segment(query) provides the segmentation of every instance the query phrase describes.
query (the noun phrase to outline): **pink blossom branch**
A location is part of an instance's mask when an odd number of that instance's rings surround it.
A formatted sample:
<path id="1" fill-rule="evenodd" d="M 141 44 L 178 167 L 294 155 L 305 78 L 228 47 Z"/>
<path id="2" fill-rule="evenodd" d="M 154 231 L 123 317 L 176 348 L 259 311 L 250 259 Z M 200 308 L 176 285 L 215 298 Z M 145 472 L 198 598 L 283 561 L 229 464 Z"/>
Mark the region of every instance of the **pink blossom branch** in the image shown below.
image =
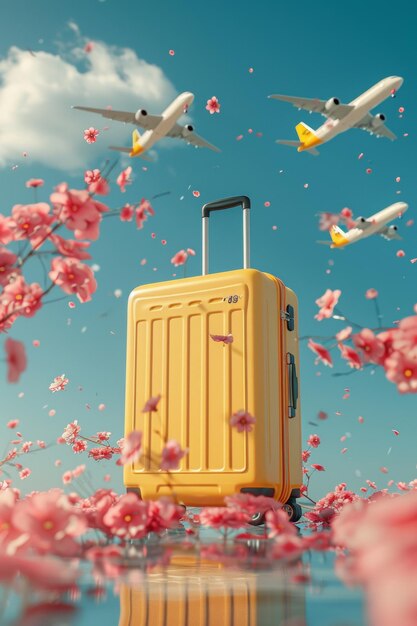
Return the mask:
<path id="1" fill-rule="evenodd" d="M 3 318 L 0 319 L 0 325 L 7 321 L 9 318 L 17 314 L 21 311 L 22 311 L 27 307 L 22 307 L 15 309 L 6 314 Z M 52 282 L 49 286 L 41 295 L 39 299 L 41 299 L 51 291 L 56 285 L 56 284 Z M 0 296 L 1 298 L 1 293 Z"/>

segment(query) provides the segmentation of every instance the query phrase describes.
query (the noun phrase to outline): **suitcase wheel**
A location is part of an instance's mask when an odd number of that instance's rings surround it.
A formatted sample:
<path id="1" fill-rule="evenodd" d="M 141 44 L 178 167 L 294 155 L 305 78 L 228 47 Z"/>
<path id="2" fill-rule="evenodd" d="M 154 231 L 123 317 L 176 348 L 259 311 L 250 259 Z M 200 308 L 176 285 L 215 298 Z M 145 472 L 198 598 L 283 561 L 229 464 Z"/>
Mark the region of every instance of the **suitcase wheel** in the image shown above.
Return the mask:
<path id="1" fill-rule="evenodd" d="M 282 507 L 283 510 L 287 512 L 288 515 L 291 522 L 295 522 L 299 521 L 303 514 L 301 506 L 297 503 L 295 499 L 289 499 Z"/>
<path id="2" fill-rule="evenodd" d="M 250 525 L 255 526 L 259 526 L 264 524 L 265 522 L 265 513 L 263 513 L 259 512 L 259 513 L 254 514 L 249 522 Z"/>

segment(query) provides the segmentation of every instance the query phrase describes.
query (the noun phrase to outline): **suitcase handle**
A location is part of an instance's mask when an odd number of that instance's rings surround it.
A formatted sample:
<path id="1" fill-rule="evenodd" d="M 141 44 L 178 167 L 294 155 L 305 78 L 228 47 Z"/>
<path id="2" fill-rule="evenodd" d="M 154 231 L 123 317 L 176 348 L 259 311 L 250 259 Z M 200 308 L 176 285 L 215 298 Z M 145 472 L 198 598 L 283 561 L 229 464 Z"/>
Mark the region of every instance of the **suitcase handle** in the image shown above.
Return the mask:
<path id="1" fill-rule="evenodd" d="M 288 417 L 292 418 L 296 416 L 297 404 L 298 397 L 299 393 L 298 382 L 295 359 L 293 354 L 287 353 L 288 380 L 289 384 L 289 396 Z"/>
<path id="2" fill-rule="evenodd" d="M 202 275 L 208 274 L 208 250 L 209 242 L 208 227 L 210 211 L 224 210 L 238 206 L 242 206 L 243 212 L 243 265 L 244 269 L 249 268 L 250 260 L 249 213 L 251 206 L 250 199 L 246 196 L 235 196 L 218 200 L 204 205 L 202 211 Z"/>

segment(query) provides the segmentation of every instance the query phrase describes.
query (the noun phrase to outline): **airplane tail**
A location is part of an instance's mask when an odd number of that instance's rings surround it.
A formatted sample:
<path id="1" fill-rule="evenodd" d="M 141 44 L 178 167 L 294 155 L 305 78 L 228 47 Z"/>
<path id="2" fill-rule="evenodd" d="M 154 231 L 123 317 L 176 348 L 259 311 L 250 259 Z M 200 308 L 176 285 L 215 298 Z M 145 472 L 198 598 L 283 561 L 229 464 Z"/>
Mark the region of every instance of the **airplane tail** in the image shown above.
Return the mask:
<path id="1" fill-rule="evenodd" d="M 316 136 L 313 129 L 301 121 L 300 123 L 296 125 L 295 129 L 299 138 L 300 143 L 306 143 L 306 140 L 312 137 L 316 137 Z"/>
<path id="2" fill-rule="evenodd" d="M 333 225 L 329 230 L 329 231 L 333 244 L 334 247 L 340 247 L 347 244 L 349 241 L 346 236 L 346 234 L 339 226 L 335 225 Z"/>
<path id="3" fill-rule="evenodd" d="M 300 141 L 284 140 L 278 140 L 275 142 L 284 145 L 288 146 L 290 147 L 299 148 L 304 144 Z M 306 149 L 305 151 L 315 156 L 318 156 L 319 154 L 318 150 L 314 149 L 316 148 Z"/>
<path id="4" fill-rule="evenodd" d="M 141 136 L 138 130 L 136 129 L 134 129 L 132 133 L 132 148 L 133 150 L 138 147 L 140 147 L 140 142 Z"/>

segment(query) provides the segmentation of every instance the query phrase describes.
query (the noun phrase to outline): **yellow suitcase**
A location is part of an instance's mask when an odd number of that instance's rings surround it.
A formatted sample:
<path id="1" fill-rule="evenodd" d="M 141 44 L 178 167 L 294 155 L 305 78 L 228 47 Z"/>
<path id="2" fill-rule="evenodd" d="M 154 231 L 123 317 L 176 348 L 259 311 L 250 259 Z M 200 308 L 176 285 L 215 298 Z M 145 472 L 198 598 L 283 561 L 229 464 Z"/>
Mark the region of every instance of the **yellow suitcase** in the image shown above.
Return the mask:
<path id="1" fill-rule="evenodd" d="M 223 505 L 225 496 L 241 492 L 270 496 L 287 505 L 290 517 L 295 521 L 301 516 L 301 509 L 296 502 L 302 482 L 301 451 L 301 419 L 298 378 L 299 365 L 297 297 L 281 280 L 269 274 L 249 268 L 249 198 L 242 196 L 217 201 L 203 206 L 203 275 L 138 287 L 129 295 L 128 311 L 125 435 L 134 430 L 143 431 L 143 453 L 139 461 L 124 467 L 124 482 L 127 490 L 137 492 L 144 500 L 175 495 L 178 501 L 188 506 Z M 244 269 L 208 275 L 208 225 L 210 212 L 235 207 L 243 207 Z M 163 444 L 161 432 L 166 439 L 173 439 L 189 450 L 177 469 L 168 473 L 157 468 Z M 239 432 L 229 424 L 231 415 L 242 408 L 257 419 L 251 432 Z M 161 394 L 157 412 L 142 413 L 146 400 Z M 212 340 L 211 335 L 229 335 L 233 335 L 233 343 L 225 345 Z"/>

